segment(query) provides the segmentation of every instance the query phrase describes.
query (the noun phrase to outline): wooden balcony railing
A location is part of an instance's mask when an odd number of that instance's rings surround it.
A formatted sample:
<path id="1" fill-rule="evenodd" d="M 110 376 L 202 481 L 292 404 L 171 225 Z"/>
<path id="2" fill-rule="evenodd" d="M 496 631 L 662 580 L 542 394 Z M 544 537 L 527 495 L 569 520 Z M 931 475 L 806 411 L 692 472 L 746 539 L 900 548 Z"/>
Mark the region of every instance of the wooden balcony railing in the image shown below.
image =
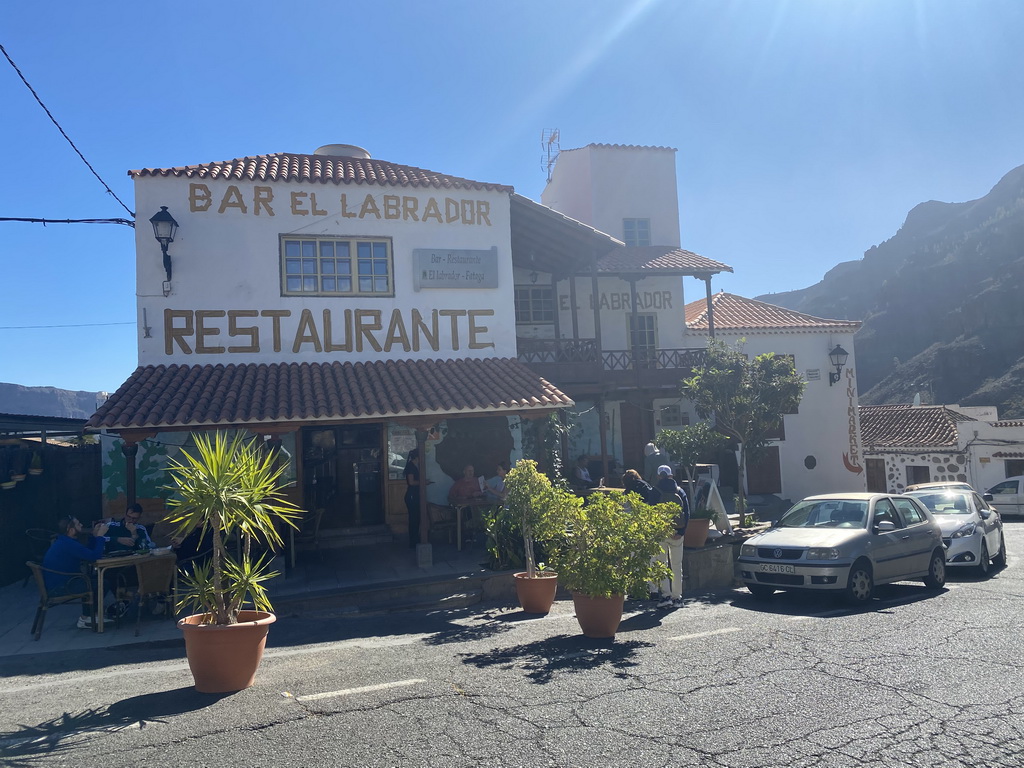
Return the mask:
<path id="1" fill-rule="evenodd" d="M 554 383 L 569 383 L 599 379 L 608 383 L 635 384 L 638 373 L 641 377 L 640 385 L 664 385 L 677 381 L 680 374 L 701 366 L 706 352 L 705 348 L 676 349 L 599 350 L 595 339 L 521 339 L 517 341 L 519 360 L 534 367 Z"/>

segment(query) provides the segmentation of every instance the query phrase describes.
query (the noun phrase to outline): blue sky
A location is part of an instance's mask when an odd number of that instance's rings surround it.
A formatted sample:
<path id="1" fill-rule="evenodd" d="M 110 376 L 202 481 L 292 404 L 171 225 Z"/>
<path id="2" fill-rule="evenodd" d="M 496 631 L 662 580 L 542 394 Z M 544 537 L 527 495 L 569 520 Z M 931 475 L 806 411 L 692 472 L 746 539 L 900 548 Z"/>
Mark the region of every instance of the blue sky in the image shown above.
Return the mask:
<path id="1" fill-rule="evenodd" d="M 838 262 L 852 260 L 896 232 L 909 209 L 923 200 L 964 201 L 982 196 L 1024 157 L 1024 4 L 1016 0 L 650 0 L 384 1 L 375 3 L 250 0 L 246 2 L 9 2 L 0 5 L 0 42 L 78 147 L 119 198 L 135 210 L 128 169 L 177 166 L 280 151 L 308 152 L 325 143 L 351 143 L 365 147 L 377 158 L 506 185 L 538 201 L 544 184 L 540 139 L 542 130 L 559 128 L 562 148 L 609 142 L 676 147 L 683 247 L 735 267 L 713 287 L 748 296 L 807 287 Z M 116 390 L 136 365 L 133 231 L 116 225 L 52 225 L 0 222 L 0 382 L 81 390 Z M 0 217 L 111 218 L 128 215 L 80 161 L 6 61 L 0 60 L 1 145 Z"/>

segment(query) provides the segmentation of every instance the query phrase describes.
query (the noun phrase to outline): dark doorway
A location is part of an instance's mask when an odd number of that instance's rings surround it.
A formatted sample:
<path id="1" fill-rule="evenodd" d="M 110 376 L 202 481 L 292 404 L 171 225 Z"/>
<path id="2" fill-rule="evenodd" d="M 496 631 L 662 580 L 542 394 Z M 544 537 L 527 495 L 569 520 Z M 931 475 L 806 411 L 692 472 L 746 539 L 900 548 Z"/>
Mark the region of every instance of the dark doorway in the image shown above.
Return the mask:
<path id="1" fill-rule="evenodd" d="M 383 524 L 385 519 L 384 506 L 382 464 L 382 427 L 378 424 L 307 428 L 302 430 L 303 450 L 303 480 L 305 505 L 311 510 L 324 509 L 321 526 L 326 529 L 356 528 Z"/>

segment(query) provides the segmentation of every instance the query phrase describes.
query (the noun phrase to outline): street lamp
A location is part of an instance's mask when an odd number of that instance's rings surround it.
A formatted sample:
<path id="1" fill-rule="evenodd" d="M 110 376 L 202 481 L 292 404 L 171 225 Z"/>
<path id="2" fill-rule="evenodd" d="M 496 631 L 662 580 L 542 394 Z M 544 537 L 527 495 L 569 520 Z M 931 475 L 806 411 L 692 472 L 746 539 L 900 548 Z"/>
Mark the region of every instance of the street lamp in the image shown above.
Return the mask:
<path id="1" fill-rule="evenodd" d="M 842 370 L 848 358 L 849 354 L 838 343 L 829 354 L 829 360 L 835 371 L 829 373 L 829 384 L 831 386 L 840 381 Z"/>
<path id="2" fill-rule="evenodd" d="M 149 219 L 152 224 L 155 238 L 160 243 L 163 259 L 163 264 L 166 275 L 166 283 L 170 283 L 172 276 L 171 260 L 168 251 L 168 245 L 174 241 L 174 236 L 178 227 L 178 223 L 168 211 L 166 206 L 161 206 L 161 210 Z M 169 285 L 165 285 L 165 291 L 169 289 Z"/>

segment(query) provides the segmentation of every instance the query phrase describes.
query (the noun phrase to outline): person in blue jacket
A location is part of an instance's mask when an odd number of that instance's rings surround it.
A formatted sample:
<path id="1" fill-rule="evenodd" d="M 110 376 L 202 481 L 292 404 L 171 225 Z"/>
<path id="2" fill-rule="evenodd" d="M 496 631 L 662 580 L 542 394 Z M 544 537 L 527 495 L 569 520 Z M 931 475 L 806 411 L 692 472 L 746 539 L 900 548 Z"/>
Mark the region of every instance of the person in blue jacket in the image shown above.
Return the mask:
<path id="1" fill-rule="evenodd" d="M 83 562 L 93 562 L 103 556 L 108 527 L 107 523 L 98 523 L 93 527 L 88 546 L 79 542 L 78 537 L 83 531 L 83 526 L 75 516 L 64 516 L 58 522 L 58 535 L 43 557 L 43 568 L 67 574 L 83 573 L 81 576 L 68 576 L 44 571 L 44 581 L 48 594 L 55 596 L 83 591 L 83 582 L 88 584 L 88 578 L 82 571 Z M 83 604 L 81 616 L 78 621 L 78 628 L 92 628 L 91 606 Z M 95 580 L 93 582 L 93 595 L 96 590 Z"/>

